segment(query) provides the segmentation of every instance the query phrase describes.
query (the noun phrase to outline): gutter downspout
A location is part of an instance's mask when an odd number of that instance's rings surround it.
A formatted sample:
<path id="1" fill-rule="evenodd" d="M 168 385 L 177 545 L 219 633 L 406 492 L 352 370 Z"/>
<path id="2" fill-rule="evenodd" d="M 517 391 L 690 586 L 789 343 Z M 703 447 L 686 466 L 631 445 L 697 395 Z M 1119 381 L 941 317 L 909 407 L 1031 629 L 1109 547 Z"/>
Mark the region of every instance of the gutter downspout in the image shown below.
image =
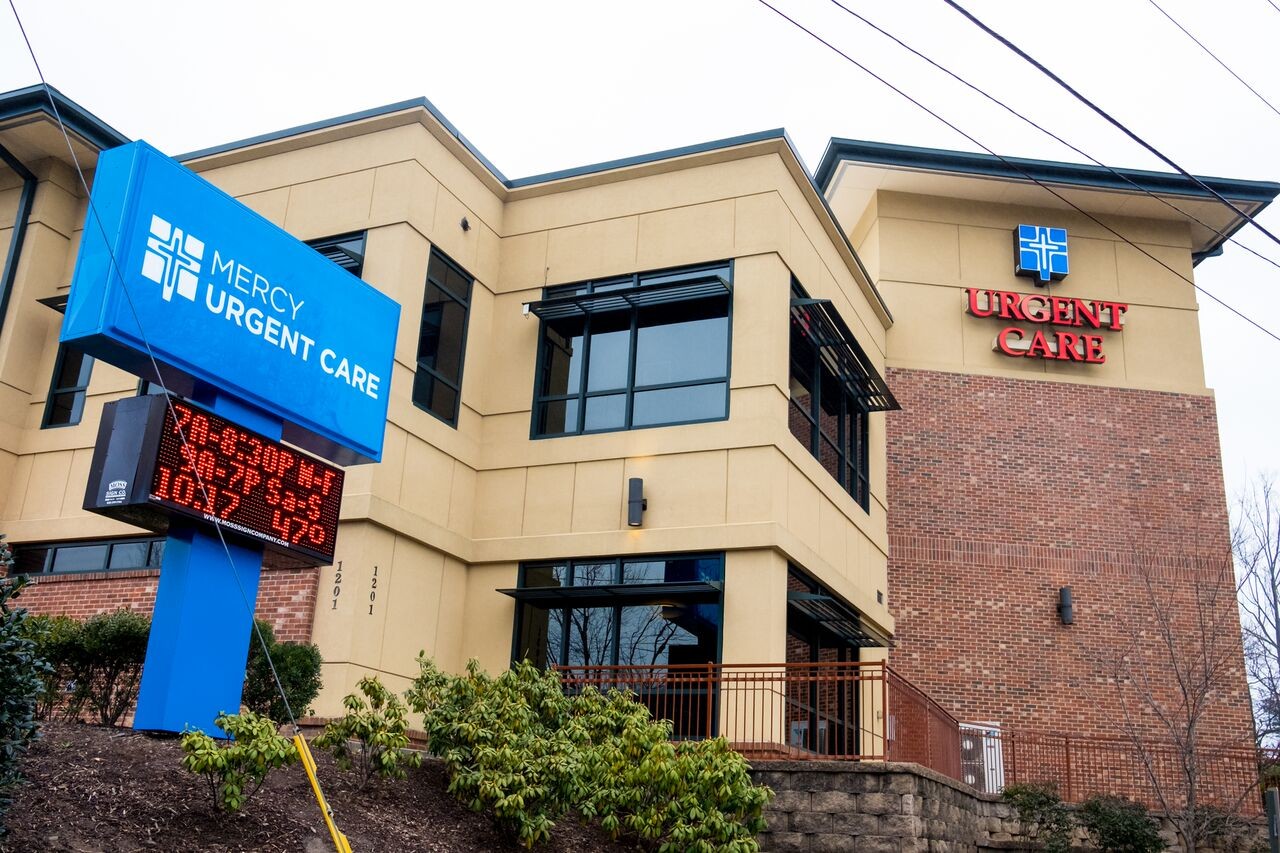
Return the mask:
<path id="1" fill-rule="evenodd" d="M 34 174 L 29 170 L 1 144 L 0 147 L 0 158 L 23 179 L 23 187 L 14 223 L 9 246 L 2 273 L 0 273 L 0 331 L 2 331 L 7 314 L 33 203 L 38 180 Z"/>

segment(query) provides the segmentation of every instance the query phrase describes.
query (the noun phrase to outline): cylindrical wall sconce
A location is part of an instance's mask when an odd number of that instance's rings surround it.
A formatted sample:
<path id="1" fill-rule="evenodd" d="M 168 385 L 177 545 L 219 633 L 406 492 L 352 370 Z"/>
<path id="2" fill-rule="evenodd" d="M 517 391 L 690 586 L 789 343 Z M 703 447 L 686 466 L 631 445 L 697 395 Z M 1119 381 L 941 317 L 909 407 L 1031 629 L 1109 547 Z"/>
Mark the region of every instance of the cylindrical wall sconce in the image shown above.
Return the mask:
<path id="1" fill-rule="evenodd" d="M 647 508 L 647 500 L 643 495 L 643 478 L 628 478 L 627 525 L 633 527 L 641 527 L 643 523 L 643 513 Z"/>

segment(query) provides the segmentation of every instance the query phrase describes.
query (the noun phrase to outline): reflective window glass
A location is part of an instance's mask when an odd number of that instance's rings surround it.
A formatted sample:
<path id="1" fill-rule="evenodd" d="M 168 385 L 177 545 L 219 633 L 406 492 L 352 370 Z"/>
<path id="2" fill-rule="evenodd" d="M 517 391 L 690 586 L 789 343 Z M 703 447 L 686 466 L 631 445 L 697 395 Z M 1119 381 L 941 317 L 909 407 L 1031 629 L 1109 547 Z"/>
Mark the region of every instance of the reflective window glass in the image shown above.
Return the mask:
<path id="1" fill-rule="evenodd" d="M 555 436 L 584 432 L 625 429 L 727 418 L 729 402 L 730 298 L 723 285 L 707 279 L 710 274 L 729 282 L 731 267 L 727 263 L 711 269 L 704 267 L 661 271 L 546 289 L 547 299 L 581 296 L 583 316 L 542 322 L 540 362 L 533 411 L 534 436 Z M 646 286 L 690 282 L 690 289 L 671 287 L 668 294 L 643 292 Z M 595 298 L 594 294 L 615 292 L 620 294 Z"/>
<path id="2" fill-rule="evenodd" d="M 425 283 L 417 355 L 417 362 L 412 398 L 415 405 L 433 414 L 450 425 L 456 425 L 462 378 L 472 279 L 466 272 L 433 248 L 429 261 L 427 279 Z"/>
<path id="3" fill-rule="evenodd" d="M 631 333 L 631 319 L 629 313 L 615 313 L 601 316 L 592 316 L 590 324 L 589 359 L 587 391 L 601 391 L 627 388 L 628 380 Z"/>
<path id="4" fill-rule="evenodd" d="M 112 546 L 109 560 L 108 569 L 134 569 L 147 567 L 150 548 L 148 542 L 135 542 L 133 543 L 118 543 Z"/>
<path id="5" fill-rule="evenodd" d="M 585 411 L 584 426 L 584 431 L 615 429 L 622 428 L 625 424 L 626 394 L 615 394 L 587 398 Z"/>
<path id="6" fill-rule="evenodd" d="M 565 663 L 571 666 L 613 665 L 614 661 L 614 607 L 598 607 L 594 608 L 577 608 L 564 611 L 568 618 L 568 636 Z"/>
<path id="7" fill-rule="evenodd" d="M 713 383 L 701 385 L 685 386 L 635 392 L 632 422 L 634 426 L 641 426 L 709 420 L 725 417 L 727 402 L 726 383 Z"/>
<path id="8" fill-rule="evenodd" d="M 52 572 L 68 572 L 101 571 L 105 569 L 107 560 L 109 545 L 105 544 L 97 544 L 81 546 L 66 546 L 60 547 L 55 551 L 52 567 Z"/>
<path id="9" fill-rule="evenodd" d="M 635 385 L 640 386 L 654 385 L 727 376 L 728 331 L 727 298 L 666 305 L 640 310 L 638 322 Z"/>

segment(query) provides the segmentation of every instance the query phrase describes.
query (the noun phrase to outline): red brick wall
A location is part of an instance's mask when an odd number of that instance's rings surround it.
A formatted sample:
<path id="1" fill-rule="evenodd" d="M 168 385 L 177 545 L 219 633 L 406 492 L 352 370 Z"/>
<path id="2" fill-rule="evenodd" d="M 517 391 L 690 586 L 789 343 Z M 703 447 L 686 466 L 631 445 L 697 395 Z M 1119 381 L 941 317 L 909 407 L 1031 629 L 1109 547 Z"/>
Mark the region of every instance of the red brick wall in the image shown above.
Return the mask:
<path id="1" fill-rule="evenodd" d="M 1176 692 L 1172 670 L 1162 646 L 1154 606 L 1169 607 L 1188 647 L 1198 601 L 1222 621 L 1215 645 L 1227 661 L 1227 675 L 1207 717 L 1206 736 L 1222 740 L 1249 739 L 1252 729 L 1232 580 L 1222 572 L 1229 539 L 1214 403 L 1209 397 L 894 368 L 888 379 L 904 411 L 888 413 L 889 604 L 898 624 L 891 664 L 958 717 L 1029 729 L 1115 736 L 1127 705 L 1153 737 L 1160 729 L 1124 678 L 1117 687 L 1118 658 L 1127 653 L 1136 664 L 1130 671 L 1152 679 L 1153 692 L 1170 701 Z M 1073 587 L 1076 624 L 1063 627 L 1057 615 L 1058 587 Z"/>
<path id="2" fill-rule="evenodd" d="M 123 608 L 149 615 L 154 605 L 159 570 L 139 570 L 135 571 L 31 576 L 34 583 L 23 590 L 17 603 L 34 613 L 72 616 L 78 619 Z M 256 616 L 272 623 L 278 640 L 310 641 L 319 569 L 313 568 L 263 569 L 256 604 Z"/>

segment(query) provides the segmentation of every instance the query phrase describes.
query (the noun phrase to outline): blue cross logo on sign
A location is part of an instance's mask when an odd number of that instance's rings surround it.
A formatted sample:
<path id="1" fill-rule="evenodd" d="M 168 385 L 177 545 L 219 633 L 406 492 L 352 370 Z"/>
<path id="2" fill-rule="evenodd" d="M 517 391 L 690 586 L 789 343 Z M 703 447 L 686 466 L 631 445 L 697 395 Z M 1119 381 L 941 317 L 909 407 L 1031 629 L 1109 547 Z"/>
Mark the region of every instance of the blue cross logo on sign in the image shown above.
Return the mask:
<path id="1" fill-rule="evenodd" d="M 1036 277 L 1038 286 L 1064 278 L 1068 273 L 1067 233 L 1065 229 L 1030 225 L 1019 225 L 1016 232 L 1017 244 L 1015 274 Z"/>

